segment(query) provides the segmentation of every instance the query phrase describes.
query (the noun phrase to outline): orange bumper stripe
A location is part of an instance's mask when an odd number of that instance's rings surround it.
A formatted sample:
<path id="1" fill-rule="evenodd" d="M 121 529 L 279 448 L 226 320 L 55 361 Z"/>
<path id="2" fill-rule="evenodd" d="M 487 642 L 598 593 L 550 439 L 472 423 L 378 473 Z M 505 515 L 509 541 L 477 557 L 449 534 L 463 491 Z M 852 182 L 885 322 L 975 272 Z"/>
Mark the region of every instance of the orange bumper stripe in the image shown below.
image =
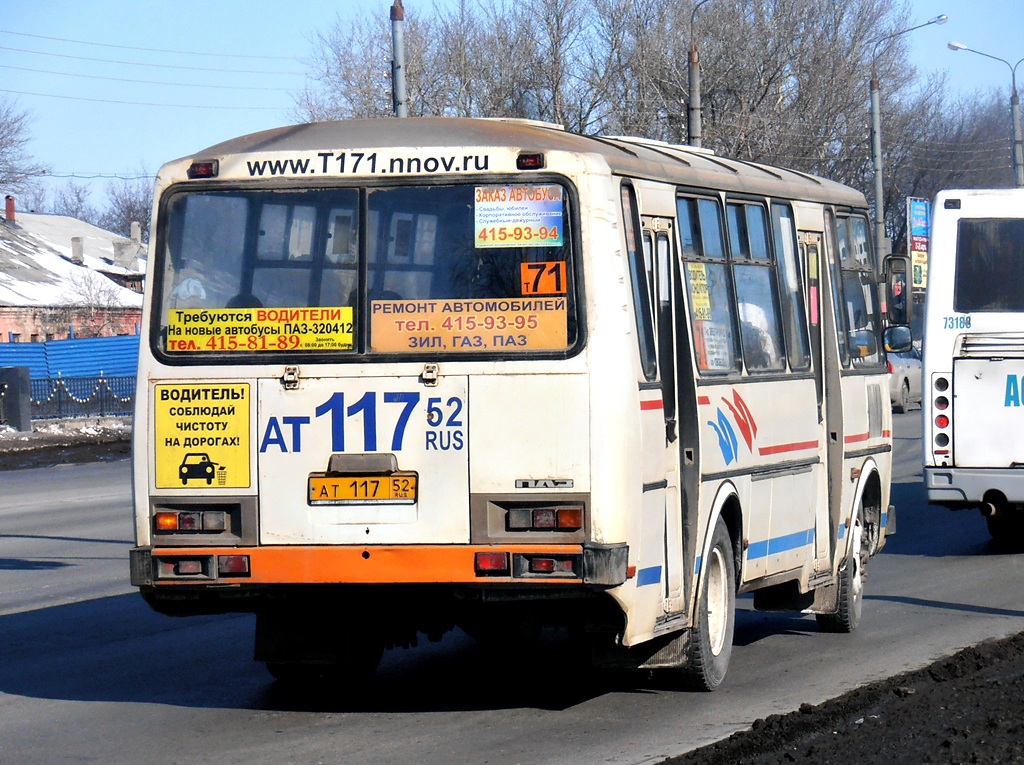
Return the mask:
<path id="1" fill-rule="evenodd" d="M 477 576 L 474 565 L 475 553 L 482 552 L 528 553 L 534 555 L 581 555 L 584 549 L 578 545 L 526 546 L 390 546 L 356 547 L 295 546 L 206 548 L 153 548 L 153 558 L 190 558 L 221 555 L 249 555 L 251 576 L 242 577 L 230 576 L 217 580 L 223 583 L 258 584 L 352 583 L 358 584 L 411 583 L 471 583 L 512 581 L 511 577 Z M 157 585 L 197 584 L 211 580 L 176 579 L 156 581 Z M 534 580 L 530 583 L 555 583 L 565 585 L 579 580 Z"/>

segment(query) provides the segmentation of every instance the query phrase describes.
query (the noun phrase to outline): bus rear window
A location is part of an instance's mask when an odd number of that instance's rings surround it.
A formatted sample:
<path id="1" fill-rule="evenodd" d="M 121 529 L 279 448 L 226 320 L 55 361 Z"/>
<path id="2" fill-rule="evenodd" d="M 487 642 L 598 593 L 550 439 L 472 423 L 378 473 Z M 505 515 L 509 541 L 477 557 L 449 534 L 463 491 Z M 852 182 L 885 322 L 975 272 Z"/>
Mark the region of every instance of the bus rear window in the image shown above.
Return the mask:
<path id="1" fill-rule="evenodd" d="M 1024 292 L 1019 288 L 1024 279 L 1024 219 L 960 219 L 958 226 L 954 296 L 954 310 L 961 313 L 980 312 L 1024 312 Z"/>
<path id="2" fill-rule="evenodd" d="M 161 350 L 171 356 L 213 352 L 227 354 L 298 352 L 389 353 L 397 354 L 563 352 L 577 343 L 569 194 L 557 183 L 385 187 L 366 189 L 188 191 L 172 195 L 162 210 L 158 332 Z"/>

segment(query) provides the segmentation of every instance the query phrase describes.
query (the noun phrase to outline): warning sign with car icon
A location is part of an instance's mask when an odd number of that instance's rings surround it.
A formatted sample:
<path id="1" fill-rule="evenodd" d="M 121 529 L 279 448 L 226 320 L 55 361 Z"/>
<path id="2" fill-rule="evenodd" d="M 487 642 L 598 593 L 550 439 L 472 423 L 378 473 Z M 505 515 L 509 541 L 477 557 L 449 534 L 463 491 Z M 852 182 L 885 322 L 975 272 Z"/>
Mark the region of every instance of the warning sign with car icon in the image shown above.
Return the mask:
<path id="1" fill-rule="evenodd" d="M 187 485 L 189 479 L 205 479 L 208 485 L 212 483 L 215 473 L 216 463 L 211 461 L 208 454 L 204 453 L 187 453 L 179 469 L 181 481 L 183 485 Z"/>
<path id="2" fill-rule="evenodd" d="M 155 438 L 153 455 L 157 488 L 194 490 L 208 488 L 247 488 L 250 484 L 250 389 L 247 383 L 220 382 L 207 384 L 155 384 Z"/>

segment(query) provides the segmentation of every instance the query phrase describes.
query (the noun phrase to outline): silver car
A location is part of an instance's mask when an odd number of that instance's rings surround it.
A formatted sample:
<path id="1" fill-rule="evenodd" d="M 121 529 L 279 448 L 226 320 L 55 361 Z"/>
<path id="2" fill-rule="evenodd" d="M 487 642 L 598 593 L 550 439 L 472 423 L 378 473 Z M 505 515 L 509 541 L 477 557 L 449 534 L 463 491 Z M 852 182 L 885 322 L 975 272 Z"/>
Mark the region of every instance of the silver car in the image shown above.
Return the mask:
<path id="1" fill-rule="evenodd" d="M 901 353 L 887 353 L 888 364 L 890 395 L 893 411 L 899 413 L 905 412 L 911 403 L 920 403 L 922 394 L 922 364 L 921 351 L 914 347 L 908 351 Z"/>

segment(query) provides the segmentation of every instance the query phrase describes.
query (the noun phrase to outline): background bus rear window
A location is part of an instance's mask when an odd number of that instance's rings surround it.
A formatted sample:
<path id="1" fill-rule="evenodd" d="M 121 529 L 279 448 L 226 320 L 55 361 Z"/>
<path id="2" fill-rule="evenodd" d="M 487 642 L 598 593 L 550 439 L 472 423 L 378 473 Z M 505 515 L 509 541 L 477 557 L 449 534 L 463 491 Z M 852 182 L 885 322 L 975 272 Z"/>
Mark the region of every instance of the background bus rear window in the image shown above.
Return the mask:
<path id="1" fill-rule="evenodd" d="M 960 219 L 958 227 L 954 297 L 954 310 L 965 313 L 971 312 L 1024 311 L 1024 291 L 1020 286 L 1024 281 L 1024 219 Z"/>

